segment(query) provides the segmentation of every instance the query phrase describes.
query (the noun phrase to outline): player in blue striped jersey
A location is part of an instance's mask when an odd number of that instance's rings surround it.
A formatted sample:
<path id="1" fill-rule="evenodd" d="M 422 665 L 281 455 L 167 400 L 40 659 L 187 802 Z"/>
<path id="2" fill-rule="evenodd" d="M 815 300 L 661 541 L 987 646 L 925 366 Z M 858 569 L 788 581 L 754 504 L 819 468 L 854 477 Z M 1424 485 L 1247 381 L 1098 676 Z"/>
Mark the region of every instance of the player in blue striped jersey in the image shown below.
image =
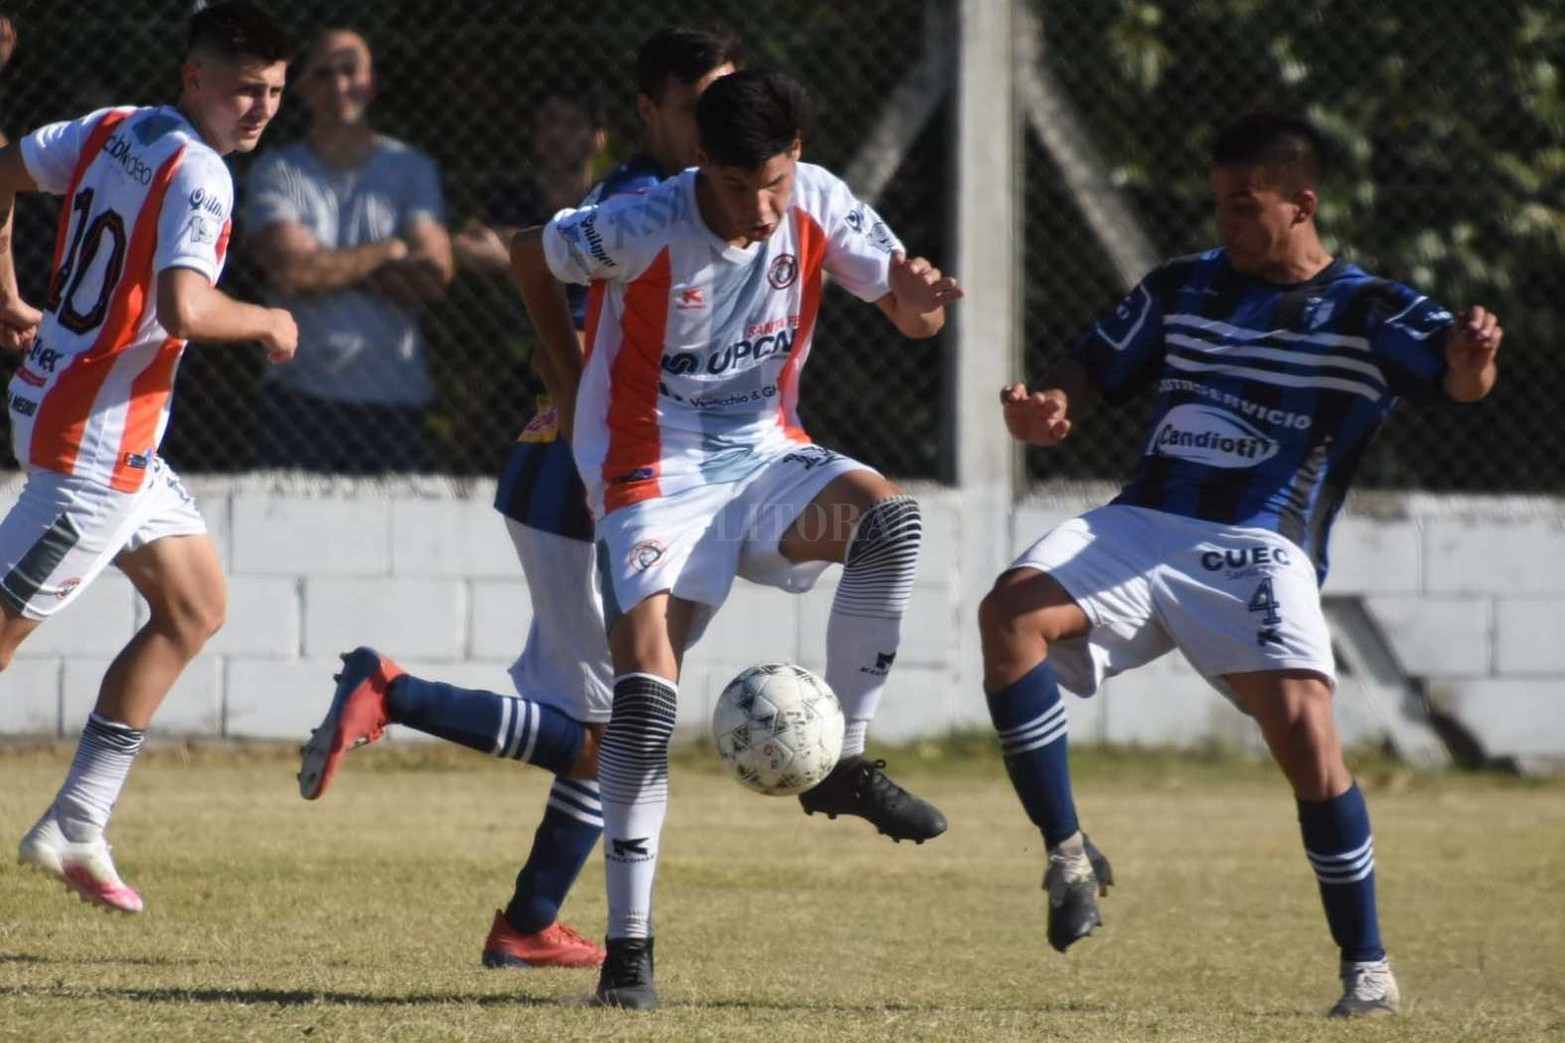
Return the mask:
<path id="1" fill-rule="evenodd" d="M 1474 307 L 1460 319 L 1429 297 L 1327 254 L 1315 227 L 1322 148 L 1314 127 L 1295 117 L 1259 112 L 1226 128 L 1215 141 L 1211 174 L 1221 248 L 1168 262 L 1149 275 L 1044 378 L 1041 391 L 1014 384 L 1001 393 L 1006 424 L 1017 439 L 1045 447 L 1061 441 L 1096 397 L 1117 405 L 1147 391 L 1155 395 L 1151 430 L 1130 483 L 1111 504 L 1064 523 L 1028 549 L 999 577 L 980 609 L 987 699 L 1013 786 L 1048 847 L 1049 941 L 1061 952 L 1102 923 L 1096 900 L 1113 880 L 1107 861 L 1079 829 L 1068 776 L 1066 714 L 1058 688 L 1090 696 L 1104 679 L 1178 648 L 1202 674 L 1255 720 L 1295 793 L 1304 844 L 1339 952 L 1343 994 L 1330 1013 L 1341 1016 L 1395 1013 L 1400 997 L 1379 934 L 1374 891 L 1374 851 L 1365 801 L 1343 760 L 1331 705 L 1336 675 L 1319 595 L 1330 526 L 1373 434 L 1401 398 L 1474 402 L 1492 390 L 1502 332 L 1493 314 Z"/>
<path id="2" fill-rule="evenodd" d="M 537 413 L 520 435 L 498 483 L 494 507 L 502 513 L 528 583 L 533 619 L 524 650 L 509 670 L 520 699 L 428 681 L 406 674 L 387 657 L 364 647 L 348 655 L 327 717 L 305 748 L 300 790 L 310 800 L 321 796 L 330 783 L 343 750 L 379 737 L 386 723 L 399 723 L 487 753 L 540 765 L 557 774 L 528 857 L 517 876 L 511 901 L 496 913 L 481 955 L 489 967 L 594 966 L 603 963 L 604 950 L 557 919 L 560 907 L 601 834 L 604 822 L 596 777 L 596 747 L 612 707 L 612 678 L 603 612 L 596 581 L 593 522 L 569 444 L 559 436 L 553 404 L 540 395 Z M 644 191 L 696 161 L 696 103 L 708 84 L 734 70 L 739 48 L 735 38 L 706 30 L 676 28 L 657 31 L 640 46 L 637 58 L 638 110 L 643 123 L 643 149 L 594 187 L 584 202 Z M 533 363 L 548 390 L 555 385 L 544 352 L 534 351 Z M 585 293 L 570 302 L 578 331 L 584 326 Z"/>

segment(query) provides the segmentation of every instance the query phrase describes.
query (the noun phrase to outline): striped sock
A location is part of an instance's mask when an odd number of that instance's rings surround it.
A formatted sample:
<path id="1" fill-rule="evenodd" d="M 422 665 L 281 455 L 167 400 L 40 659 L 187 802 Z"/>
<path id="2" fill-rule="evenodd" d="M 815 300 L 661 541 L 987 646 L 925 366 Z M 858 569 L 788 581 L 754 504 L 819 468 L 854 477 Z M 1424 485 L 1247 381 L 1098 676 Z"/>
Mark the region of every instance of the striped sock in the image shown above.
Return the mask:
<path id="1" fill-rule="evenodd" d="M 1299 819 L 1307 858 L 1317 879 L 1330 930 L 1345 962 L 1363 962 L 1384 959 L 1385 953 L 1379 931 L 1376 905 L 1374 848 L 1366 802 L 1356 781 L 1346 792 L 1335 798 L 1318 802 L 1298 801 Z"/>
<path id="2" fill-rule="evenodd" d="M 844 759 L 863 753 L 868 724 L 874 715 L 885 688 L 887 677 L 900 645 L 902 620 L 911 597 L 922 533 L 920 507 L 912 497 L 900 496 L 879 501 L 865 511 L 848 545 L 843 572 L 835 594 L 828 623 L 826 680 L 841 704 L 847 722 L 842 751 Z"/>
<path id="3" fill-rule="evenodd" d="M 1041 831 L 1050 849 L 1073 836 L 1079 829 L 1069 776 L 1068 757 L 1068 715 L 1047 659 L 1005 689 L 987 696 L 991 718 L 998 735 L 1007 772 L 1029 818 Z"/>
<path id="4" fill-rule="evenodd" d="M 649 674 L 637 673 L 615 678 L 613 711 L 599 750 L 599 775 L 604 822 L 604 850 L 609 911 L 607 938 L 651 938 L 653 886 L 661 831 L 668 802 L 668 745 L 676 719 L 677 689 L 672 682 Z"/>
<path id="5" fill-rule="evenodd" d="M 533 934 L 557 920 L 560 908 L 603 830 L 603 817 L 598 782 L 591 780 L 557 779 L 550 791 L 544 816 L 536 832 L 528 858 L 516 878 L 513 896 L 503 915 L 513 929 L 522 934 Z"/>
<path id="6" fill-rule="evenodd" d="M 144 731 L 113 721 L 93 711 L 85 726 L 67 778 L 55 800 L 57 820 L 67 840 L 80 843 L 93 841 L 101 837 L 133 763 L 144 743 Z"/>
<path id="7" fill-rule="evenodd" d="M 564 712 L 545 703 L 479 690 L 473 690 L 405 675 L 392 682 L 387 695 L 387 707 L 392 721 L 487 754 L 534 764 L 558 775 L 568 772 L 579 755 L 584 739 L 582 725 Z"/>

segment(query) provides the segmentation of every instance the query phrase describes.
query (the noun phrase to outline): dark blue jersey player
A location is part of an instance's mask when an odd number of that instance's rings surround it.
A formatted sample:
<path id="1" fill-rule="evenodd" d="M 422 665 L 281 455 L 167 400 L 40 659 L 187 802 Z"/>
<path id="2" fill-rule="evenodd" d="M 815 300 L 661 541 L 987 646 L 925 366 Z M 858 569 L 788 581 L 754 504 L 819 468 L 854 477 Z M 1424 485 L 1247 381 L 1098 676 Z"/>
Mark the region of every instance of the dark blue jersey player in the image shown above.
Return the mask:
<path id="1" fill-rule="evenodd" d="M 1149 275 L 1030 393 L 1019 383 L 1001 392 L 1005 419 L 1014 437 L 1044 447 L 1061 441 L 1093 398 L 1119 403 L 1139 394 L 1154 393 L 1154 419 L 1131 481 L 1111 504 L 1065 523 L 1036 542 L 1000 577 L 980 608 L 987 699 L 1012 784 L 1047 845 L 1048 939 L 1061 952 L 1102 923 L 1096 900 L 1113 880 L 1108 863 L 1080 830 L 1070 792 L 1061 686 L 1086 697 L 1104 678 L 1176 649 L 1257 723 L 1295 792 L 1305 847 L 1340 955 L 1343 992 L 1332 1015 L 1392 1014 L 1400 1001 L 1376 922 L 1373 843 L 1364 799 L 1343 761 L 1331 708 L 1335 669 L 1319 596 L 1329 528 L 1365 448 L 1395 403 L 1404 396 L 1476 402 L 1493 388 L 1501 331 L 1493 315 L 1475 307 L 1458 321 L 1442 304 L 1327 254 L 1315 229 L 1321 138 L 1307 122 L 1285 115 L 1255 114 L 1225 129 L 1214 144 L 1212 173 L 1221 248 L 1168 262 Z"/>

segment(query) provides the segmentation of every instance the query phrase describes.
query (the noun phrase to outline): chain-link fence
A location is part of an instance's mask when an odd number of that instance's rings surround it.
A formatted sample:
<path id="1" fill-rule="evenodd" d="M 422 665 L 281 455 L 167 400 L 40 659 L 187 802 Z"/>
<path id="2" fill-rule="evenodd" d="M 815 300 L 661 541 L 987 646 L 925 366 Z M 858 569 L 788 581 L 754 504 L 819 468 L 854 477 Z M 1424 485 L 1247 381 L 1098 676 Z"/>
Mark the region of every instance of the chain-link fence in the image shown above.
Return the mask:
<path id="1" fill-rule="evenodd" d="M 607 143 L 591 166 L 600 177 L 636 149 L 635 55 L 642 38 L 664 24 L 711 25 L 738 35 L 746 64 L 782 67 L 806 84 L 815 109 L 805 157 L 840 172 L 853 163 L 924 37 L 924 8 L 906 0 L 753 4 L 740 0 L 694 0 L 674 8 L 657 0 L 618 0 L 610 3 L 414 0 L 270 0 L 267 5 L 301 45 L 325 27 L 358 29 L 371 44 L 379 87 L 370 118 L 380 131 L 427 152 L 439 165 L 451 231 L 474 219 L 495 221 L 494 201 L 535 191 L 540 164 L 538 113 L 552 95 L 599 97 Z M 45 122 L 80 115 L 102 105 L 173 101 L 189 3 L 170 0 L 38 1 L 0 7 L 16 27 L 19 44 L 0 77 L 0 126 L 12 139 Z M 832 287 L 827 293 L 801 395 L 804 420 L 816 438 L 899 475 L 934 477 L 939 465 L 940 343 L 904 343 L 877 310 Z M 434 399 L 424 418 L 431 470 L 456 474 L 495 474 L 541 389 L 527 362 L 533 341 L 519 298 L 503 274 L 460 270 L 444 295 L 420 311 Z M 164 454 L 187 472 L 243 471 L 257 464 L 258 386 L 264 366 L 258 350 L 193 346 L 186 354 Z M 899 166 L 919 174 L 892 180 L 875 203 L 912 250 L 937 257 L 944 254 L 951 194 L 943 113 L 930 120 Z M 245 179 L 267 153 L 304 137 L 309 123 L 296 83 L 255 155 L 231 157 L 241 200 L 224 289 L 246 299 L 262 300 L 266 281 L 243 226 Z M 36 301 L 46 280 L 59 202 L 33 195 L 19 202 L 16 248 L 25 291 Z M 300 411 L 265 421 L 309 426 L 313 418 Z"/>
<path id="2" fill-rule="evenodd" d="M 1063 175 L 1081 142 L 1045 145 L 1032 120 L 1027 131 L 1025 330 L 1028 369 L 1035 374 L 1126 288 L 1114 255 L 1140 234 L 1158 259 L 1215 245 L 1206 175 L 1208 150 L 1217 127 L 1248 109 L 1261 106 L 1306 112 L 1324 130 L 1333 162 L 1320 217 L 1328 248 L 1377 274 L 1409 283 L 1455 308 L 1480 303 L 1499 312 L 1506 330 L 1498 389 L 1480 408 L 1418 407 L 1394 416 L 1361 467 L 1359 485 L 1397 488 L 1560 491 L 1565 488 L 1565 460 L 1555 406 L 1565 391 L 1565 370 L 1557 355 L 1565 321 L 1565 102 L 1559 77 L 1565 52 L 1565 5 L 1556 0 L 1436 4 L 1415 0 L 1312 0 L 1166 0 L 1027 0 L 1024 15 L 1042 24 L 1042 83 L 1033 102 L 1079 119 L 1102 161 L 1089 183 L 1073 192 Z M 1118 477 L 1129 472 L 1145 430 L 1145 409 L 1133 407 L 1085 425 L 1074 445 L 1028 455 L 1034 477 Z M 1133 219 L 1130 229 L 1084 219 L 1083 197 L 1108 187 Z"/>
<path id="3" fill-rule="evenodd" d="M 1321 214 L 1329 246 L 1378 274 L 1409 282 L 1456 307 L 1482 302 L 1499 311 L 1507 329 L 1500 389 L 1479 409 L 1421 408 L 1396 417 L 1364 463 L 1361 483 L 1391 488 L 1561 490 L 1565 468 L 1551 407 L 1565 389 L 1565 369 L 1552 360 L 1565 306 L 1565 110 L 1558 81 L 1565 31 L 1563 0 L 1430 5 L 1424 0 L 1177 0 L 1016 0 L 1021 156 L 1024 368 L 1034 375 L 1153 261 L 1213 243 L 1205 154 L 1218 125 L 1256 104 L 1304 110 L 1326 130 L 1336 162 Z M 879 170 L 869 195 L 912 249 L 953 268 L 951 227 L 959 185 L 952 156 L 954 60 L 957 0 L 797 0 L 760 6 L 741 0 L 612 0 L 606 3 L 402 0 L 271 1 L 300 43 L 330 24 L 360 28 L 373 46 L 380 87 L 371 117 L 381 130 L 428 152 L 440 166 L 451 230 L 490 214 L 494 201 L 538 174 L 537 115 L 549 93 L 590 85 L 601 96 L 608 143 L 594 163 L 601 175 L 636 147 L 633 54 L 643 36 L 665 22 L 721 24 L 742 38 L 746 63 L 781 66 L 809 86 L 817 109 L 806 156 L 846 175 Z M 804 416 L 815 437 L 903 477 L 950 478 L 946 381 L 954 337 L 907 343 L 873 310 L 831 289 L 803 389 Z M 172 100 L 187 3 L 173 0 L 35 0 L 7 7 L 20 42 L 0 77 L 0 126 L 10 135 L 105 104 Z M 502 276 L 465 272 L 421 314 L 435 398 L 424 420 L 433 471 L 493 474 L 532 407 L 531 338 L 518 298 Z M 184 471 L 238 471 L 257 464 L 259 352 L 198 346 L 186 354 L 166 454 Z M 1027 456 L 1032 478 L 1122 478 L 1138 452 L 1145 414 L 1134 407 L 1090 422 L 1066 447 Z M 19 203 L 16 247 L 25 291 L 41 295 L 57 205 L 34 196 Z M 250 300 L 262 297 L 265 278 L 239 227 L 224 288 Z M 303 137 L 307 113 L 295 95 L 269 131 L 258 156 Z M 257 157 L 234 158 L 240 191 Z"/>

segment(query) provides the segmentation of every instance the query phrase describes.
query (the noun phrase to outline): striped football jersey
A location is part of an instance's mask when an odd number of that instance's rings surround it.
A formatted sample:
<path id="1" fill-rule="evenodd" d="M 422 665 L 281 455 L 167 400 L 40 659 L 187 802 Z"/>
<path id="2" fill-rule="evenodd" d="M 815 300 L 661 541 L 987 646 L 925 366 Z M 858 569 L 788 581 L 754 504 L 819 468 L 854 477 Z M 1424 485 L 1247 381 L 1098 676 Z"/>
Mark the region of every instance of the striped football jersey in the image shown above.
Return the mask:
<path id="1" fill-rule="evenodd" d="M 175 372 L 185 341 L 170 336 L 156 316 L 157 273 L 176 266 L 197 270 L 215 283 L 221 271 L 230 239 L 233 186 L 227 167 L 178 109 L 168 107 L 104 109 L 80 119 L 44 126 L 21 140 L 22 161 L 41 190 L 64 197 L 44 316 L 35 342 L 9 385 L 9 402 L 14 452 L 23 464 L 90 478 L 125 492 L 139 491 L 166 427 Z"/>

